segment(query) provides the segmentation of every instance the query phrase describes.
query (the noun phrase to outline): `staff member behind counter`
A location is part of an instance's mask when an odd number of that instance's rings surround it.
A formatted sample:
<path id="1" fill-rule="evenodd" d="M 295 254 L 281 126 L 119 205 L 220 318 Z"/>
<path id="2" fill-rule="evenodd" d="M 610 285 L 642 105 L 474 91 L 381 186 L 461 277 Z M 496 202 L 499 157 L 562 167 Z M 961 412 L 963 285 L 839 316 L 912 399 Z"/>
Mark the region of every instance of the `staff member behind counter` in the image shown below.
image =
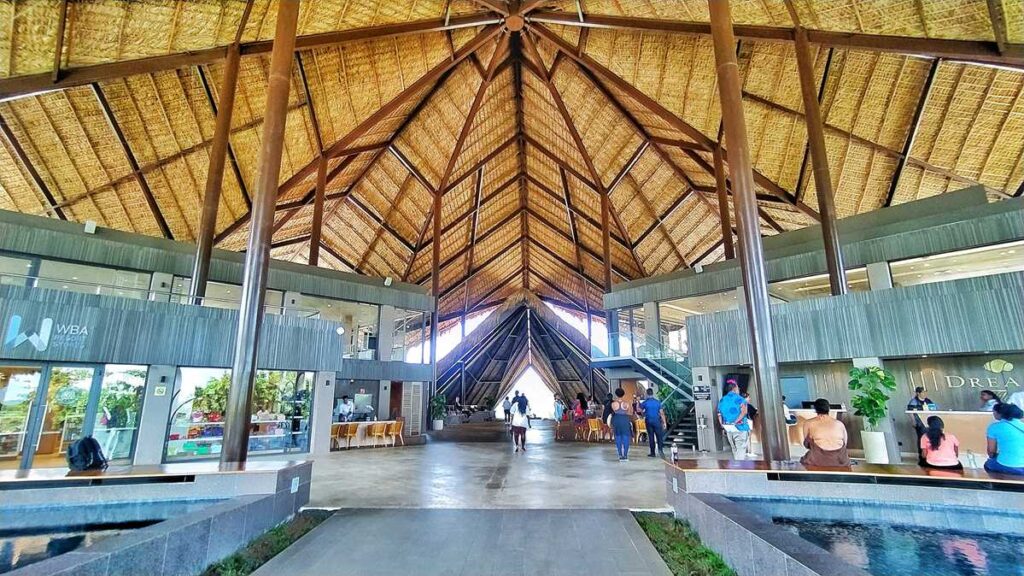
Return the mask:
<path id="1" fill-rule="evenodd" d="M 937 405 L 929 398 L 925 395 L 925 388 L 921 387 L 915 387 L 915 394 L 910 400 L 907 405 L 906 411 L 933 411 L 937 410 Z M 922 447 L 922 438 L 928 429 L 919 415 L 914 414 L 910 416 L 916 433 L 919 455 L 919 460 L 924 461 L 925 455 Z"/>

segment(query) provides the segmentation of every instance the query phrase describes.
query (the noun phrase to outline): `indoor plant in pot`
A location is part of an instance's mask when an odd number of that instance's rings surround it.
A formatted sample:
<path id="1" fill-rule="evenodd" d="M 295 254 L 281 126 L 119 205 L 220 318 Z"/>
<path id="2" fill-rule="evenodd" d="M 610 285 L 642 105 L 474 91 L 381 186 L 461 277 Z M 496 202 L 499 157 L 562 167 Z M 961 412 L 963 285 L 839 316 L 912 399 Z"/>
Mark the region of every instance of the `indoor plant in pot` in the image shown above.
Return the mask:
<path id="1" fill-rule="evenodd" d="M 885 433 L 878 430 L 878 424 L 887 417 L 887 403 L 890 397 L 889 393 L 896 389 L 895 379 L 892 374 L 877 366 L 871 366 L 862 368 L 853 368 L 849 373 L 851 379 L 848 384 L 852 397 L 851 403 L 855 410 L 854 415 L 864 417 L 865 428 L 861 433 L 865 459 L 869 463 L 884 464 L 889 462 L 886 446 Z"/>
<path id="2" fill-rule="evenodd" d="M 431 398 L 429 406 L 430 415 L 432 420 L 432 429 L 436 431 L 442 430 L 444 425 L 444 421 L 447 411 L 447 399 L 445 395 L 441 394 L 436 394 Z"/>

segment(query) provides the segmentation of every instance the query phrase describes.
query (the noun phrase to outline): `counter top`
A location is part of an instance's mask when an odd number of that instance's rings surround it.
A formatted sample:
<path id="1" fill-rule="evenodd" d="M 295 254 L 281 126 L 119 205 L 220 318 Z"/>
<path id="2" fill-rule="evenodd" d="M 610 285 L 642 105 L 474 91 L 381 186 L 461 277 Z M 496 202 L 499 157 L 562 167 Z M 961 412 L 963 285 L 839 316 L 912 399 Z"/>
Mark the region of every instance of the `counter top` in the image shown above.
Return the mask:
<path id="1" fill-rule="evenodd" d="M 905 410 L 905 414 L 915 414 L 919 415 L 923 414 L 970 415 L 985 415 L 991 417 L 993 411 L 961 410 Z"/>
<path id="2" fill-rule="evenodd" d="M 980 469 L 966 469 L 962 471 L 923 468 L 915 465 L 889 465 L 858 463 L 847 467 L 806 467 L 798 463 L 792 463 L 701 459 L 697 460 L 689 459 L 675 462 L 666 461 L 666 465 L 687 473 L 713 472 L 770 473 L 803 475 L 810 474 L 818 475 L 861 476 L 918 479 L 922 482 L 940 480 L 957 480 L 982 483 L 995 481 L 1024 486 L 1024 477 L 990 473 Z"/>
<path id="3" fill-rule="evenodd" d="M 302 461 L 265 460 L 251 460 L 244 463 L 222 465 L 216 461 L 173 463 L 160 465 L 112 466 L 102 471 L 96 470 L 73 472 L 66 468 L 45 468 L 25 470 L 0 470 L 0 482 L 77 480 L 95 478 L 138 478 L 168 476 L 186 476 L 212 474 L 258 472 L 273 472 L 305 463 Z"/>

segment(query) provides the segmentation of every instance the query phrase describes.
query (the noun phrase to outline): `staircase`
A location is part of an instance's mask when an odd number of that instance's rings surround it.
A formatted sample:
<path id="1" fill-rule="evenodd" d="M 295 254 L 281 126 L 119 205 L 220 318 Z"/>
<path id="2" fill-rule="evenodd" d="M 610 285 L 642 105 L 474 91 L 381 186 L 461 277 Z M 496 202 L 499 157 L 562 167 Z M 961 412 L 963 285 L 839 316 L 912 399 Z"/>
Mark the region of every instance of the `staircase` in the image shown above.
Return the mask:
<path id="1" fill-rule="evenodd" d="M 692 404 L 686 405 L 683 417 L 676 423 L 666 435 L 665 441 L 666 445 L 678 444 L 679 448 L 690 448 L 694 450 L 698 449 L 698 436 L 696 416 Z"/>

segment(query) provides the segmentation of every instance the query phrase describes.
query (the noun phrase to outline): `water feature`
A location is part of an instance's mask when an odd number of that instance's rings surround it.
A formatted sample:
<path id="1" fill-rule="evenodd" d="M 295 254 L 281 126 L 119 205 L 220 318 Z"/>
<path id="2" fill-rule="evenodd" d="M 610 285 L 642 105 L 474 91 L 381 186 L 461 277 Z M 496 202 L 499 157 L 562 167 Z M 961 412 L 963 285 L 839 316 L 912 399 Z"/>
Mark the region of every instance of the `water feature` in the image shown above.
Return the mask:
<path id="1" fill-rule="evenodd" d="M 23 530 L 13 531 L 0 531 L 0 574 L 55 556 L 69 552 L 94 544 L 99 541 L 120 534 L 125 531 L 150 525 L 157 521 L 145 521 L 114 524 L 93 525 L 38 531 Z"/>
<path id="2" fill-rule="evenodd" d="M 950 505 L 939 505 L 923 502 L 919 505 L 891 504 L 883 506 L 866 502 L 820 499 L 729 497 L 734 501 L 767 518 L 782 529 L 789 530 L 850 564 L 879 576 L 985 576 L 1024 575 L 1024 514 Z"/>

